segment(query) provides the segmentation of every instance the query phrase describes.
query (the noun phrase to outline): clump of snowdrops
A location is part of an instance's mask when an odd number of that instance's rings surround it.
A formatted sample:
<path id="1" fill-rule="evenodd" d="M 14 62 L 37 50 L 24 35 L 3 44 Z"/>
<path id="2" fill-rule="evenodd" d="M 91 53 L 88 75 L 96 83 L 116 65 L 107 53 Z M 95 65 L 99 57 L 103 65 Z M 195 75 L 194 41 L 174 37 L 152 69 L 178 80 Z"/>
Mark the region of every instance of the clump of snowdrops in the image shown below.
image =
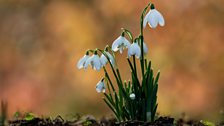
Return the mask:
<path id="1" fill-rule="evenodd" d="M 84 56 L 78 61 L 77 66 L 80 69 L 84 68 L 85 70 L 90 65 L 95 70 L 99 71 L 103 69 L 105 73 L 101 80 L 97 83 L 96 88 L 97 93 L 103 93 L 104 96 L 103 99 L 108 106 L 112 111 L 119 122 L 124 121 L 131 120 L 150 121 L 154 121 L 156 117 L 157 105 L 158 107 L 157 98 L 158 83 L 160 72 L 158 72 L 154 78 L 154 71 L 151 66 L 151 61 L 147 60 L 145 56 L 148 52 L 148 48 L 145 42 L 143 35 L 143 30 L 148 24 L 150 28 L 155 29 L 158 25 L 162 26 L 166 25 L 164 19 L 160 12 L 156 10 L 154 4 L 149 3 L 144 9 L 141 15 L 140 22 L 140 34 L 136 37 L 134 39 L 132 33 L 128 30 L 123 28 L 120 36 L 113 42 L 112 46 L 107 46 L 103 49 L 87 50 Z M 117 62 L 116 61 L 115 54 L 119 51 L 121 55 L 124 49 L 128 49 L 127 59 L 131 72 L 131 80 L 126 81 L 122 79 Z M 107 65 L 108 63 L 112 72 L 112 76 L 115 78 L 116 82 L 113 82 L 105 66 Z M 140 67 L 141 73 L 139 76 L 137 70 L 139 70 L 137 64 L 135 63 L 140 62 Z"/>

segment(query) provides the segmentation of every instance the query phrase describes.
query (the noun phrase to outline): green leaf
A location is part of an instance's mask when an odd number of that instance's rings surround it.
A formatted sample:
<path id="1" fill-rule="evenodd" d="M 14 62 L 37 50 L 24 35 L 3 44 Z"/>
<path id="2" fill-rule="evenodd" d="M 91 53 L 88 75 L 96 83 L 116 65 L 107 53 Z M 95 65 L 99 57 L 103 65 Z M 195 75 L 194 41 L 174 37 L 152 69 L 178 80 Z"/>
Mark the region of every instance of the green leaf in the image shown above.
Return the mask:
<path id="1" fill-rule="evenodd" d="M 28 121 L 33 120 L 36 116 L 32 113 L 26 113 L 24 119 Z"/>
<path id="2" fill-rule="evenodd" d="M 156 104 L 156 105 L 153 109 L 151 117 L 151 121 L 154 121 L 155 119 L 156 112 L 157 110 L 158 104 Z"/>
<path id="3" fill-rule="evenodd" d="M 148 65 L 147 60 L 147 59 L 145 59 L 145 69 L 147 69 L 147 63 Z"/>
<path id="4" fill-rule="evenodd" d="M 132 72 L 134 72 L 135 71 L 133 66 L 132 66 L 131 62 L 129 58 L 127 58 L 128 62 Z"/>
<path id="5" fill-rule="evenodd" d="M 88 126 L 92 125 L 92 122 L 90 120 L 86 120 L 83 122 L 83 126 Z"/>
<path id="6" fill-rule="evenodd" d="M 214 126 L 216 125 L 212 122 L 204 120 L 201 120 L 200 122 L 207 126 Z"/>
<path id="7" fill-rule="evenodd" d="M 115 103 L 112 97 L 105 93 L 104 94 L 104 95 L 108 100 L 111 104 L 113 106 L 115 106 Z"/>
<path id="8" fill-rule="evenodd" d="M 158 82 L 160 75 L 160 71 L 158 71 L 155 81 L 155 84 L 158 84 Z"/>
<path id="9" fill-rule="evenodd" d="M 130 114 L 124 106 L 123 109 L 122 109 L 127 120 L 130 120 Z"/>
<path id="10" fill-rule="evenodd" d="M 152 102 L 153 88 L 154 77 L 153 76 L 153 70 L 151 69 L 148 75 L 147 84 L 146 88 L 147 86 L 147 97 L 146 95 L 147 102 L 146 100 L 147 103 L 148 108 L 147 106 L 147 112 L 151 112 L 152 108 Z"/>
<path id="11" fill-rule="evenodd" d="M 13 118 L 17 118 L 16 119 L 20 117 L 21 115 L 22 114 L 18 111 L 16 112 L 15 112 L 13 116 L 15 117 Z"/>
<path id="12" fill-rule="evenodd" d="M 118 115 L 114 108 L 112 106 L 107 99 L 103 98 L 104 101 L 113 112 L 118 120 L 120 120 Z"/>
<path id="13" fill-rule="evenodd" d="M 105 74 L 105 76 L 108 80 L 111 87 L 114 92 L 115 90 L 115 89 L 110 78 L 108 73 L 105 67 L 103 67 Z"/>
<path id="14" fill-rule="evenodd" d="M 137 100 L 139 96 L 138 86 L 136 78 L 133 72 L 132 73 L 132 84 L 136 98 Z"/>

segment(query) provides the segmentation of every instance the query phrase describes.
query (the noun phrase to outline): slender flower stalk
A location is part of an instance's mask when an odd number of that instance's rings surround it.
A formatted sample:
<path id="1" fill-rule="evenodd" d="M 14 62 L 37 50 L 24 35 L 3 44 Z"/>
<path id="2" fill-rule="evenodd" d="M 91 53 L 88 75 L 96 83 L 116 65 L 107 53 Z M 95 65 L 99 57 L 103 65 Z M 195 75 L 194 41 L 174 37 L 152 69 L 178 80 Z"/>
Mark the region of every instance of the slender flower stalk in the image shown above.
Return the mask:
<path id="1" fill-rule="evenodd" d="M 143 32 L 143 24 L 145 15 L 148 9 L 148 7 L 149 7 L 153 4 L 149 3 L 144 9 L 142 12 L 140 19 L 140 33 L 139 37 L 140 41 L 141 45 L 140 43 L 141 47 L 141 51 L 142 50 L 144 49 L 143 45 L 144 41 Z M 144 76 L 144 65 L 145 67 L 144 63 L 145 59 L 144 61 L 144 55 L 142 52 L 140 62 L 141 66 L 142 76 Z"/>

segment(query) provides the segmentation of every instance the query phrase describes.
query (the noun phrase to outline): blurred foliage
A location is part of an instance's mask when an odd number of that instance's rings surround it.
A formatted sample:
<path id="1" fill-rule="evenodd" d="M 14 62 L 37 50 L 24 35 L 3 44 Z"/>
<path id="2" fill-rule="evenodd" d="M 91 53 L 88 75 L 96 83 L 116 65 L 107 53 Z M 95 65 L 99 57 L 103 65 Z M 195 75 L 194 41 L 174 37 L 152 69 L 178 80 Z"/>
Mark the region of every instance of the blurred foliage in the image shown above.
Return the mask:
<path id="1" fill-rule="evenodd" d="M 202 120 L 201 122 L 205 125 L 208 126 L 214 126 L 216 125 L 212 122 Z"/>
<path id="2" fill-rule="evenodd" d="M 102 101 L 100 95 L 95 92 L 95 85 L 101 77 L 102 73 L 92 71 L 84 74 L 85 71 L 79 71 L 75 67 L 79 57 L 81 57 L 87 48 L 91 48 L 102 47 L 106 44 L 111 44 L 116 37 L 119 36 L 121 27 L 127 28 L 138 33 L 139 21 L 137 18 L 148 1 L 130 0 L 66 0 L 62 1 L 42 0 L 31 1 L 29 0 L 0 0 L 0 7 L 0 100 L 7 99 L 10 116 L 17 111 L 31 111 L 38 114 L 54 115 L 61 114 L 81 113 L 85 114 L 90 113 L 99 117 L 103 115 L 110 115 L 107 107 Z M 155 5 L 163 14 L 166 20 L 166 26 L 153 31 L 148 29 L 145 32 L 146 36 L 145 38 L 150 50 L 148 57 L 154 61 L 153 66 L 155 70 L 161 69 L 161 78 L 159 88 L 159 104 L 158 109 L 160 113 L 178 117 L 180 112 L 185 112 L 191 117 L 202 119 L 218 120 L 219 116 L 219 110 L 223 109 L 224 103 L 224 96 L 223 92 L 224 88 L 224 65 L 224 31 L 223 27 L 224 19 L 224 2 L 221 0 L 210 0 L 196 1 L 192 0 L 184 1 L 177 0 L 165 1 L 154 1 Z M 122 60 L 118 60 L 118 65 L 124 66 L 121 75 L 126 79 L 130 78 L 127 66 Z M 126 57 L 126 52 L 122 56 Z"/>

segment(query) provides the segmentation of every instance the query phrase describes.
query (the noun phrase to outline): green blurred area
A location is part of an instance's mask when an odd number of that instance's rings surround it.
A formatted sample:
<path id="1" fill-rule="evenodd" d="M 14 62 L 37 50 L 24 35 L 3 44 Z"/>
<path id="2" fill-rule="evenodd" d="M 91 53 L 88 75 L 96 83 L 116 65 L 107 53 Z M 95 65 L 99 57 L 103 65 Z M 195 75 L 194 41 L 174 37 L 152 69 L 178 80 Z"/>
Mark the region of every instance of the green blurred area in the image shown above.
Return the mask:
<path id="1" fill-rule="evenodd" d="M 97 72 L 90 69 L 86 71 L 76 69 L 77 60 L 82 57 L 87 49 L 104 48 L 107 44 L 111 45 L 114 40 L 120 35 L 120 28 L 123 27 L 133 31 L 134 35 L 138 35 L 139 31 L 139 21 L 141 12 L 148 1 L 144 0 L 68 0 L 61 1 L 44 0 L 0 0 L 0 100 L 8 100 L 9 116 L 18 111 L 30 111 L 42 115 L 54 116 L 60 114 L 67 116 L 77 113 L 86 114 L 92 114 L 97 117 L 111 114 L 110 110 L 101 99 L 102 95 L 96 93 L 95 88 L 96 83 L 100 80 L 103 75 L 103 71 Z M 224 30 L 223 26 L 224 20 L 224 1 L 220 0 L 210 0 L 196 1 L 192 0 L 184 1 L 179 0 L 163 1 L 154 1 L 155 6 L 163 14 L 166 21 L 166 25 L 153 30 L 148 27 L 144 30 L 145 39 L 149 49 L 149 53 L 147 57 L 152 60 L 154 69 L 161 71 L 161 77 L 159 85 L 159 113 L 163 115 L 170 115 L 178 118 L 183 111 L 190 117 L 201 119 L 208 119 L 217 121 L 221 117 L 219 111 L 224 109 L 224 34 Z M 123 78 L 127 80 L 131 77 L 126 60 L 127 55 L 125 51 L 122 55 L 117 54 L 118 64 L 121 69 Z"/>

